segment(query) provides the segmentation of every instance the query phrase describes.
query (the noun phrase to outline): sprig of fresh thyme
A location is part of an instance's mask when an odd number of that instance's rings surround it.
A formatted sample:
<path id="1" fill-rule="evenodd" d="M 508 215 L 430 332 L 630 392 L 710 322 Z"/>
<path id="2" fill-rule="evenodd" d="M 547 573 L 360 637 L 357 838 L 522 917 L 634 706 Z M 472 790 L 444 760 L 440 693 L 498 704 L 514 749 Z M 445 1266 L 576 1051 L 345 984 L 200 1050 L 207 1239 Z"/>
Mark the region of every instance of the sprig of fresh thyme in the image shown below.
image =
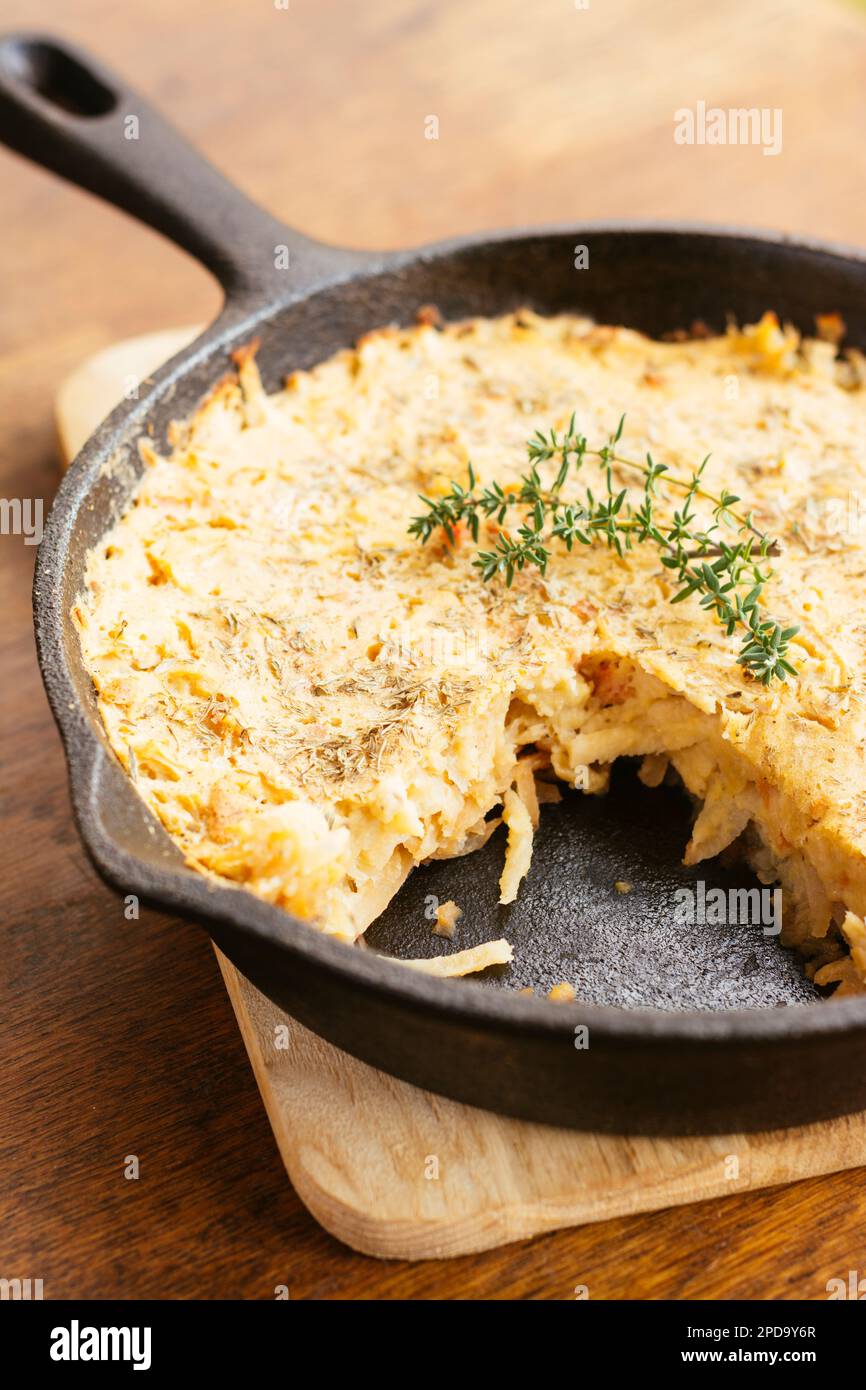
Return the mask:
<path id="1" fill-rule="evenodd" d="M 408 531 L 424 544 L 440 527 L 453 544 L 459 524 L 464 522 L 477 546 L 482 518 L 493 519 L 502 528 L 512 507 L 525 509 L 516 533 L 501 528 L 493 550 L 479 551 L 473 562 L 485 582 L 504 575 L 507 586 L 529 564 L 546 573 L 552 540 L 560 540 L 570 552 L 575 544 L 590 545 L 601 540 L 621 556 L 636 545 L 651 542 L 659 548 L 661 564 L 675 575 L 679 586 L 671 601 L 674 605 L 696 595 L 702 607 L 712 611 L 730 637 L 739 629 L 743 639 L 737 662 L 764 685 L 797 673 L 787 658 L 790 641 L 799 630 L 798 626 L 784 627 L 761 608 L 764 586 L 774 572 L 766 562 L 779 546 L 757 527 L 751 514 L 734 510 L 741 499 L 725 489 L 718 497 L 703 488 L 702 481 L 709 455 L 687 480 L 677 477 L 648 453 L 644 464 L 618 454 L 626 416 L 603 446 L 590 449 L 585 436 L 575 431 L 575 415 L 560 438 L 552 428 L 548 438 L 540 430 L 527 443 L 529 470 L 515 488 L 503 488 L 497 481 L 480 489 L 471 463 L 468 470 L 468 489 L 452 480 L 449 493 L 437 500 L 420 496 L 428 511 L 412 519 Z M 589 456 L 600 462 L 605 488 L 599 497 L 588 486 L 581 497 L 564 499 L 562 494 L 569 477 L 577 474 Z M 643 496 L 638 506 L 631 503 L 628 489 L 614 487 L 613 467 L 637 471 L 643 477 Z M 683 503 L 670 520 L 660 521 L 656 511 L 658 482 L 683 494 Z M 711 506 L 713 522 L 705 529 L 698 524 L 695 510 L 698 499 Z M 542 480 L 541 466 L 557 462 L 559 466 L 551 483 Z M 723 526 L 735 533 L 726 541 Z"/>

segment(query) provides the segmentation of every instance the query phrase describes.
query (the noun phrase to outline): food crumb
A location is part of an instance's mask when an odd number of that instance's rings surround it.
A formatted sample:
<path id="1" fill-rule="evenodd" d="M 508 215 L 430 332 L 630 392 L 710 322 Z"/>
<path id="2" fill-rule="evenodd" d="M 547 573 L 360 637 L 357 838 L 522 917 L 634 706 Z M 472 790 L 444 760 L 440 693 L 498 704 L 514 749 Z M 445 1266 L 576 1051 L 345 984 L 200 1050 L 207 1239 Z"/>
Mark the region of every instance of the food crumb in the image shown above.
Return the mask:
<path id="1" fill-rule="evenodd" d="M 845 322 L 838 313 L 816 314 L 816 328 L 818 338 L 837 346 L 845 336 L 847 331 Z"/>
<path id="2" fill-rule="evenodd" d="M 547 998 L 555 1002 L 567 1002 L 575 1000 L 576 994 L 574 987 L 570 984 L 566 982 L 561 982 L 550 989 Z"/>
<path id="3" fill-rule="evenodd" d="M 437 907 L 435 920 L 432 927 L 433 934 L 453 940 L 457 923 L 463 914 L 456 902 L 450 900 Z"/>
<path id="4" fill-rule="evenodd" d="M 534 996 L 534 990 L 532 986 L 525 986 L 516 991 L 520 995 L 530 996 Z"/>
<path id="5" fill-rule="evenodd" d="M 628 894 L 632 892 L 633 886 L 629 881 L 619 880 L 614 882 L 614 887 L 617 892 L 621 894 Z"/>
<path id="6" fill-rule="evenodd" d="M 416 320 L 419 325 L 425 326 L 429 326 L 441 329 L 444 325 L 441 313 L 437 306 L 430 304 L 426 304 L 419 307 L 416 313 Z"/>

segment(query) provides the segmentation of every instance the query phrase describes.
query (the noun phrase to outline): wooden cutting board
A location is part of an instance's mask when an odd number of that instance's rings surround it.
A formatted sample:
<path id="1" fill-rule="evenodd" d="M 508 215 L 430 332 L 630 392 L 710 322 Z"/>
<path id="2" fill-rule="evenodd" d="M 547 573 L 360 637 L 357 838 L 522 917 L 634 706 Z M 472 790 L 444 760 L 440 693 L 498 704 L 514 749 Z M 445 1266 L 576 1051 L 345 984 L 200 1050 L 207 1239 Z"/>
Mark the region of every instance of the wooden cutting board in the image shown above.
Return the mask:
<path id="1" fill-rule="evenodd" d="M 385 1258 L 418 1259 L 456 1256 L 568 1226 L 715 1197 L 866 1164 L 866 1114 L 789 1131 L 683 1139 L 630 1138 L 572 1132 L 502 1118 L 442 1098 L 396 1080 L 338 1051 L 281 1013 L 217 951 L 224 980 L 289 1177 L 308 1209 L 329 1232 L 359 1251 Z M 62 457 L 69 461 L 107 412 L 160 364 L 189 341 L 197 330 L 188 327 L 128 340 L 91 357 L 61 387 L 56 398 L 56 421 Z"/>

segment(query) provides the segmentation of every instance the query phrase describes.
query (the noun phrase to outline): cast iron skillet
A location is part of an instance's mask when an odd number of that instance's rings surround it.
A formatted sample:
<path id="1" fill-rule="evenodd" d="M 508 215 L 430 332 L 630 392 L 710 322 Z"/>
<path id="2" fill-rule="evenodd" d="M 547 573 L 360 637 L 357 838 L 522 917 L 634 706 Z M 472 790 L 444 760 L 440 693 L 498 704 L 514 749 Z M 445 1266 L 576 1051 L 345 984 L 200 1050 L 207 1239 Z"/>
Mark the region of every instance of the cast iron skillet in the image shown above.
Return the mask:
<path id="1" fill-rule="evenodd" d="M 419 870 L 371 934 L 371 944 L 407 955 L 436 952 L 423 909 L 428 894 L 454 898 L 466 908 L 463 944 L 507 932 L 517 947 L 517 963 L 504 978 L 455 983 L 418 976 L 370 951 L 345 947 L 237 888 L 217 886 L 185 868 L 178 852 L 136 793 L 106 744 L 69 616 L 88 554 L 122 510 L 139 469 L 136 441 L 149 428 L 159 445 L 171 420 L 187 415 L 226 369 L 228 351 L 258 335 L 265 384 L 274 390 L 289 370 L 313 365 L 376 325 L 411 322 L 420 306 L 435 303 L 446 317 L 498 313 L 528 303 L 542 311 L 575 310 L 657 335 L 701 321 L 721 329 L 729 312 L 748 322 L 770 307 L 808 331 L 818 312 L 842 311 L 853 343 L 866 346 L 866 267 L 862 253 L 766 234 L 713 229 L 607 225 L 477 236 L 408 252 L 367 254 L 317 244 L 255 207 L 186 145 L 145 102 L 87 56 L 51 39 L 15 35 L 0 41 L 0 133 L 8 145 L 141 218 L 201 260 L 225 288 L 225 308 L 208 331 L 143 385 L 140 397 L 117 408 L 87 443 L 60 488 L 40 549 L 33 595 L 39 660 L 68 758 L 74 812 L 84 841 L 100 873 L 114 886 L 204 924 L 219 947 L 273 1001 L 336 1045 L 409 1081 L 464 1101 L 529 1119 L 610 1131 L 675 1133 L 747 1130 L 831 1117 L 866 1105 L 866 998 L 820 1003 L 786 952 L 753 928 L 673 928 L 672 888 L 699 875 L 677 867 L 689 820 L 674 792 L 640 793 L 626 771 L 609 799 L 574 797 L 546 810 L 533 871 L 515 908 L 496 908 L 494 886 L 502 847 L 492 843 L 483 854 Z M 547 986 L 560 978 L 577 981 L 582 1002 L 567 1006 L 515 994 L 514 984 Z M 590 270 L 574 270 L 576 244 L 589 246 Z M 288 248 L 289 270 L 275 269 L 277 247 Z M 614 879 L 632 879 L 632 894 L 614 893 Z M 707 882 L 724 882 L 723 870 L 702 866 Z"/>

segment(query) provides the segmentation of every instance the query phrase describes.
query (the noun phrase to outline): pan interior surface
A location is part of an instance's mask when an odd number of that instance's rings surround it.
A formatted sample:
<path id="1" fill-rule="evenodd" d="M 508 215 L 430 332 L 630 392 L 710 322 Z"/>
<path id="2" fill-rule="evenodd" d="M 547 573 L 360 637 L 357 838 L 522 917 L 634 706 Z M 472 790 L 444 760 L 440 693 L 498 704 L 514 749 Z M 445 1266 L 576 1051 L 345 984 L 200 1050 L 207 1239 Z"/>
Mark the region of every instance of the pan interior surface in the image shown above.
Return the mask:
<path id="1" fill-rule="evenodd" d="M 505 842 L 502 829 L 470 856 L 419 866 L 366 935 L 367 945 L 386 954 L 408 958 L 436 955 L 444 944 L 430 930 L 436 904 L 454 900 L 463 910 L 454 946 L 469 947 L 504 935 L 514 946 L 514 963 L 485 971 L 483 984 L 511 989 L 530 987 L 538 995 L 565 981 L 573 986 L 581 1002 L 610 1006 L 702 1010 L 773 1007 L 814 1002 L 819 993 L 803 974 L 795 953 L 780 947 L 771 922 L 758 921 L 758 880 L 744 867 L 728 868 L 713 860 L 688 869 L 679 862 L 692 825 L 689 800 L 675 787 L 646 788 L 637 778 L 635 765 L 616 764 L 608 793 L 599 797 L 565 791 L 562 803 L 542 807 L 530 871 L 516 902 L 504 908 L 496 901 Z M 755 912 L 743 912 L 744 920 L 713 923 L 714 889 L 725 893 L 725 904 L 741 901 L 729 895 L 750 889 Z M 683 889 L 704 921 L 678 921 Z"/>

